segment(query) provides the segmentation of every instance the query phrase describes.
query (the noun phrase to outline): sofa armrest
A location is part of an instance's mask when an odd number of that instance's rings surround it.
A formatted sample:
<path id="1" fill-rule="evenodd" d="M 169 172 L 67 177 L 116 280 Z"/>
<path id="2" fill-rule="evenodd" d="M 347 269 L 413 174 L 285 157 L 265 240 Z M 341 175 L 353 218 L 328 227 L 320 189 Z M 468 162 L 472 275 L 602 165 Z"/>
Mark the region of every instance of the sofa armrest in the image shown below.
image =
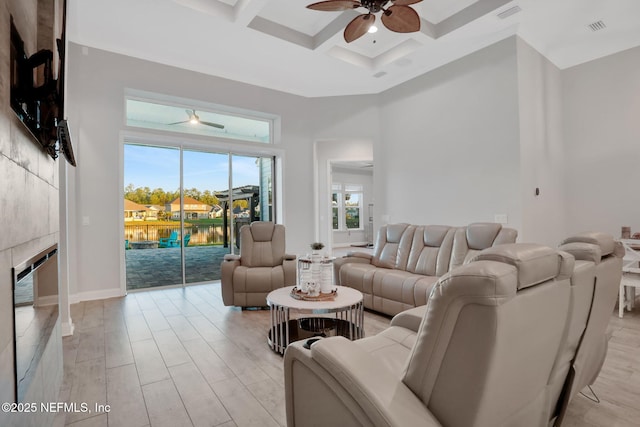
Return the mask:
<path id="1" fill-rule="evenodd" d="M 296 259 L 296 255 L 294 254 L 285 254 L 284 256 L 284 260 L 294 260 Z"/>
<path id="2" fill-rule="evenodd" d="M 234 271 L 240 264 L 240 256 L 231 254 L 226 254 L 221 264 L 221 291 L 223 302 L 225 306 L 230 306 L 234 305 L 233 275 Z"/>
<path id="3" fill-rule="evenodd" d="M 225 254 L 224 257 L 224 261 L 238 261 L 240 260 L 240 256 L 236 254 Z"/>
<path id="4" fill-rule="evenodd" d="M 405 328 L 417 333 L 424 316 L 426 312 L 426 305 L 422 305 L 402 312 L 393 317 L 391 321 L 390 326 L 397 326 Z"/>
<path id="5" fill-rule="evenodd" d="M 346 257 L 357 258 L 361 258 L 369 261 L 374 257 L 370 253 L 353 251 L 351 251 L 347 253 Z"/>
<path id="6" fill-rule="evenodd" d="M 441 425 L 418 397 L 398 378 L 374 357 L 356 344 L 343 337 L 332 337 L 315 342 L 309 350 L 304 349 L 303 342 L 299 341 L 288 346 L 285 355 L 285 382 L 287 402 L 287 420 L 289 426 L 299 426 L 303 423 L 297 422 L 295 404 L 297 397 L 294 386 L 298 385 L 302 388 L 301 392 L 306 393 L 313 389 L 313 394 L 331 393 L 338 397 L 338 401 L 363 425 L 384 426 L 437 426 Z M 297 379 L 292 377 L 292 365 L 297 362 L 301 362 L 311 371 L 315 371 L 316 375 L 310 377 L 323 384 L 310 384 L 309 377 Z M 314 419 L 315 425 L 323 425 L 322 420 Z M 356 425 L 359 423 L 349 423 L 345 421 L 339 425 Z M 322 401 L 323 397 L 315 396 Z M 365 421 L 359 417 L 366 417 Z"/>
<path id="7" fill-rule="evenodd" d="M 297 283 L 297 264 L 295 255 L 291 258 L 287 258 L 285 254 L 285 258 L 283 261 L 284 282 L 284 286 L 295 286 Z"/>
<path id="8" fill-rule="evenodd" d="M 349 263 L 355 263 L 370 264 L 373 258 L 370 254 L 362 252 L 350 252 L 345 256 L 335 259 L 333 264 L 334 268 L 334 283 L 337 285 L 341 285 L 339 272 L 342 266 Z"/>

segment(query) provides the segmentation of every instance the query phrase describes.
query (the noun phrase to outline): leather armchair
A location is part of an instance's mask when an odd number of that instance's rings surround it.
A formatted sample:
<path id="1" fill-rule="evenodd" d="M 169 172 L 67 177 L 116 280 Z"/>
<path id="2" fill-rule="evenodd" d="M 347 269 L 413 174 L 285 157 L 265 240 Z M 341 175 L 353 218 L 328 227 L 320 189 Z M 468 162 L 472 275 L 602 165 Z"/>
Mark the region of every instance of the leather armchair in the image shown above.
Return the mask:
<path id="1" fill-rule="evenodd" d="M 240 231 L 240 255 L 229 254 L 225 256 L 221 266 L 221 286 L 223 302 L 225 306 L 256 307 L 266 306 L 266 297 L 272 290 L 287 286 L 292 286 L 296 284 L 296 266 L 295 255 L 289 255 L 285 253 L 285 226 L 273 223 L 257 221 L 242 227 Z"/>
<path id="2" fill-rule="evenodd" d="M 568 378 L 565 383 L 561 402 L 555 414 L 558 418 L 556 425 L 560 425 L 566 408 L 573 397 L 584 388 L 593 384 L 598 376 L 606 357 L 608 346 L 608 326 L 617 298 L 619 286 L 622 276 L 622 265 L 625 251 L 621 243 L 614 240 L 612 236 L 602 232 L 584 232 L 565 239 L 559 248 L 573 255 L 578 263 L 591 265 L 594 270 L 595 277 L 589 290 L 588 298 L 582 298 L 586 303 L 587 315 L 581 314 L 587 320 L 570 323 L 565 346 L 573 344 L 574 352 L 568 351 L 571 356 Z M 575 308 L 584 304 L 576 300 Z"/>
<path id="3" fill-rule="evenodd" d="M 548 383 L 563 337 L 570 307 L 570 278 L 574 268 L 574 258 L 569 254 L 535 244 L 506 244 L 478 254 L 471 262 L 454 269 L 440 278 L 431 292 L 417 332 L 399 325 L 394 325 L 377 335 L 352 342 L 341 337 L 322 338 L 306 350 L 300 341 L 288 346 L 285 355 L 285 380 L 287 420 L 288 427 L 317 425 L 374 426 L 444 425 L 449 426 L 547 425 L 550 393 Z"/>

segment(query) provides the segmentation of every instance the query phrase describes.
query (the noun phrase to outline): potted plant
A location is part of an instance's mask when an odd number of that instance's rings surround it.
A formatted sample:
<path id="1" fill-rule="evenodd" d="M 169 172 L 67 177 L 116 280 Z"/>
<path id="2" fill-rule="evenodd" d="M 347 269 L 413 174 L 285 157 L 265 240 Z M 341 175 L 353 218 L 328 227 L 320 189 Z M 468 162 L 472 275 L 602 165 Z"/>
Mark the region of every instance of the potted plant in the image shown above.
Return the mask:
<path id="1" fill-rule="evenodd" d="M 315 242 L 311 244 L 310 243 L 311 250 L 312 248 L 312 252 L 311 256 L 312 262 L 319 262 L 321 258 L 320 250 L 324 249 L 324 244 L 320 242 Z"/>
<path id="2" fill-rule="evenodd" d="M 318 251 L 323 249 L 324 248 L 324 244 L 320 242 L 314 242 L 313 244 L 312 242 L 310 246 L 313 251 Z"/>

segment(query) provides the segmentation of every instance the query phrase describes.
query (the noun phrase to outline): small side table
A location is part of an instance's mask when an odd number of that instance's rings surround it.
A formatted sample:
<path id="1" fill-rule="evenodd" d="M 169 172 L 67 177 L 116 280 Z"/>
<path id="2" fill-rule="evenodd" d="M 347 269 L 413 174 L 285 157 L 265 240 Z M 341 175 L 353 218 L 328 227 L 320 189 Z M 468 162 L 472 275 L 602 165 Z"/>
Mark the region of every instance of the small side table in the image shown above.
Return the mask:
<path id="1" fill-rule="evenodd" d="M 636 239 L 622 239 L 620 240 L 625 250 L 625 255 L 623 259 L 623 266 L 622 268 L 623 274 L 620 285 L 619 294 L 619 317 L 622 318 L 624 313 L 625 308 L 629 311 L 634 308 L 635 293 L 635 289 L 640 287 L 640 240 Z"/>
<path id="2" fill-rule="evenodd" d="M 267 303 L 270 307 L 271 319 L 270 329 L 268 333 L 268 343 L 272 350 L 282 355 L 290 342 L 318 336 L 332 336 L 339 335 L 354 340 L 364 337 L 364 330 L 363 295 L 360 291 L 347 287 L 338 286 L 336 296 L 333 301 L 308 301 L 295 299 L 291 295 L 293 285 L 272 291 L 267 295 Z M 313 314 L 326 314 L 335 313 L 335 317 L 305 317 L 294 319 L 289 318 L 292 309 L 302 313 Z"/>

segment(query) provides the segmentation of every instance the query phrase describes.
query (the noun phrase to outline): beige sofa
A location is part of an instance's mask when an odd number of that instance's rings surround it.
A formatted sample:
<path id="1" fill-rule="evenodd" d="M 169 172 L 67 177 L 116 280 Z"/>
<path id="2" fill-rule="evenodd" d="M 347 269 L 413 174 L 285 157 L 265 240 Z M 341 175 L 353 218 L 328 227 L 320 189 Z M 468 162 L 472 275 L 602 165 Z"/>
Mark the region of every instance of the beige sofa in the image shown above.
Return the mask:
<path id="1" fill-rule="evenodd" d="M 302 342 L 291 343 L 285 354 L 285 375 L 287 426 L 294 427 L 313 425 L 369 426 L 488 426 L 507 425 L 540 426 L 560 425 L 564 409 L 575 393 L 598 375 L 606 348 L 605 330 L 613 309 L 608 291 L 619 283 L 623 250 L 611 237 L 600 233 L 585 233 L 566 240 L 561 251 L 534 244 L 510 244 L 483 250 L 474 260 L 445 274 L 433 288 L 427 305 L 415 308 L 394 317 L 389 328 L 377 335 L 352 342 L 340 337 L 324 338 L 305 349 Z"/>
<path id="2" fill-rule="evenodd" d="M 378 234 L 373 255 L 359 252 L 350 253 L 345 257 L 336 260 L 334 264 L 336 283 L 354 288 L 364 293 L 364 307 L 390 315 L 394 315 L 410 308 L 426 304 L 430 290 L 438 279 L 453 268 L 465 264 L 479 251 L 496 245 L 515 242 L 518 231 L 493 223 L 476 223 L 463 227 L 455 227 L 435 225 L 417 226 L 402 223 L 382 226 Z"/>
<path id="3" fill-rule="evenodd" d="M 299 341 L 288 346 L 285 355 L 285 378 L 287 421 L 289 427 L 320 425 L 363 426 L 502 426 L 507 425 L 546 426 L 548 400 L 547 382 L 561 344 L 570 305 L 570 277 L 574 264 L 573 256 L 546 247 L 530 244 L 511 244 L 490 249 L 493 259 L 485 260 L 482 254 L 474 261 L 453 269 L 442 277 L 433 288 L 418 331 L 394 325 L 377 335 L 355 341 L 334 337 L 318 340 L 307 351 Z"/>

